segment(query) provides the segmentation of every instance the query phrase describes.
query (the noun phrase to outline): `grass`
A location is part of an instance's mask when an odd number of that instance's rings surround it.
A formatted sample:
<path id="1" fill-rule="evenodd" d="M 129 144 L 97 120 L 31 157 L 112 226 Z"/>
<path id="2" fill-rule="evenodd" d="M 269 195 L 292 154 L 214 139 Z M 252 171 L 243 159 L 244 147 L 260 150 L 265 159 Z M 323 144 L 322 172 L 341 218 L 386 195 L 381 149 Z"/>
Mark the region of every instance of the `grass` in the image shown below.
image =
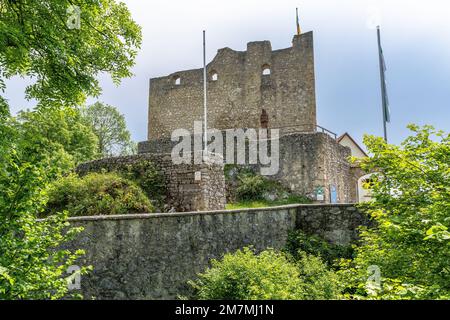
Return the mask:
<path id="1" fill-rule="evenodd" d="M 311 200 L 305 197 L 295 195 L 291 195 L 287 198 L 273 201 L 259 200 L 240 201 L 240 202 L 226 204 L 226 209 L 230 210 L 237 209 L 258 208 L 278 206 L 292 204 L 304 204 L 311 203 Z"/>

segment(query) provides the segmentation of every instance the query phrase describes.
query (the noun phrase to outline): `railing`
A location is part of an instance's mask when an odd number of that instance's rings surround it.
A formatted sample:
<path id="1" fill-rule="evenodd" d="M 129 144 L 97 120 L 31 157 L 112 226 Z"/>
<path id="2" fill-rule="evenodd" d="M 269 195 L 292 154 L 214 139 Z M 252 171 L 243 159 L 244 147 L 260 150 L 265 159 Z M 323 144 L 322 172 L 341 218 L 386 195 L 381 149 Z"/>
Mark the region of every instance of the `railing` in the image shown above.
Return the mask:
<path id="1" fill-rule="evenodd" d="M 316 125 L 316 129 L 318 129 L 322 131 L 320 132 L 326 133 L 332 136 L 336 141 L 337 139 L 337 134 L 319 125 Z"/>
<path id="2" fill-rule="evenodd" d="M 268 129 L 289 129 L 290 132 L 311 132 L 311 125 L 287 125 L 289 126 L 284 126 L 272 128 L 272 127 Z M 315 130 L 324 133 L 328 134 L 336 140 L 337 140 L 337 134 L 319 125 L 315 125 Z"/>

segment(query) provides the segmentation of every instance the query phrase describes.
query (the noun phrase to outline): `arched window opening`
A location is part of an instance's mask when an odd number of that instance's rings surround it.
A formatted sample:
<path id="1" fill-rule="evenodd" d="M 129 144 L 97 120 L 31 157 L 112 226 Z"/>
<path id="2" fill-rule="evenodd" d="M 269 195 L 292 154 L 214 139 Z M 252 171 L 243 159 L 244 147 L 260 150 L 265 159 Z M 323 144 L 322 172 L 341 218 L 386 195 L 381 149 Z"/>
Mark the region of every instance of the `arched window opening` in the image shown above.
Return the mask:
<path id="1" fill-rule="evenodd" d="M 359 178 L 357 183 L 358 195 L 358 202 L 365 202 L 371 200 L 371 195 L 372 195 L 371 191 L 375 178 L 376 173 L 371 173 L 363 176 Z"/>
<path id="2" fill-rule="evenodd" d="M 271 74 L 271 70 L 269 65 L 265 64 L 264 66 L 263 64 L 262 71 L 262 75 L 269 75 Z"/>
<path id="3" fill-rule="evenodd" d="M 173 79 L 173 80 L 174 85 L 179 85 L 181 84 L 181 80 L 180 76 L 175 76 Z"/>

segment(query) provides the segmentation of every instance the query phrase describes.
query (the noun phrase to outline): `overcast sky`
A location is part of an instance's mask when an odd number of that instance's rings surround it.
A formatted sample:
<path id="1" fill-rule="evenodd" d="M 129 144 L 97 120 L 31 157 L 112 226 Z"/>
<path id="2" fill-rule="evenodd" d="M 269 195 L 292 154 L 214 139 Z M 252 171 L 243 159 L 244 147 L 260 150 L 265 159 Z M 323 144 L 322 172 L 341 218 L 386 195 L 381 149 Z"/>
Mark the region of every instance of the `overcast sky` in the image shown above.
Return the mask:
<path id="1" fill-rule="evenodd" d="M 207 29 L 207 60 L 212 60 L 218 48 L 229 47 L 236 50 L 245 50 L 247 42 L 261 40 L 270 40 L 274 49 L 289 47 L 295 31 L 295 7 L 299 7 L 302 32 L 314 31 L 316 88 L 318 124 L 340 134 L 347 131 L 359 142 L 365 133 L 382 135 L 378 61 L 375 24 L 380 23 L 382 28 L 382 41 L 387 67 L 387 78 L 392 122 L 388 126 L 389 142 L 398 143 L 409 133 L 405 127 L 408 123 L 431 124 L 440 129 L 450 132 L 450 2 L 442 0 L 417 1 L 413 0 L 378 1 L 360 0 L 304 0 L 300 1 L 282 0 L 275 1 L 255 0 L 235 1 L 199 0 L 159 1 L 125 0 L 134 18 L 143 28 L 143 45 L 133 70 L 135 77 L 124 80 L 119 87 L 115 87 L 109 78 L 101 78 L 103 93 L 99 100 L 118 107 L 125 116 L 133 138 L 137 141 L 145 140 L 147 132 L 148 78 L 166 75 L 179 70 L 202 67 L 202 30 Z M 7 96 L 13 111 L 34 106 L 33 101 L 23 101 L 25 81 L 20 78 L 8 82 Z"/>

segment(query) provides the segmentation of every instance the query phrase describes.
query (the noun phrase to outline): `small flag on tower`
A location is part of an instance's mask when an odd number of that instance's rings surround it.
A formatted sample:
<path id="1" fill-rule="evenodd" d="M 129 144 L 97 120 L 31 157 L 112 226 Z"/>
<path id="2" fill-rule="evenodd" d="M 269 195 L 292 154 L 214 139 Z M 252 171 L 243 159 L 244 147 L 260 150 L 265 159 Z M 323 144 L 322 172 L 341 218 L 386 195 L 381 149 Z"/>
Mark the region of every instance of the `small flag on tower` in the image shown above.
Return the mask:
<path id="1" fill-rule="evenodd" d="M 299 23 L 298 8 L 296 8 L 296 23 L 297 31 L 297 35 L 300 35 L 301 33 L 300 25 Z"/>

